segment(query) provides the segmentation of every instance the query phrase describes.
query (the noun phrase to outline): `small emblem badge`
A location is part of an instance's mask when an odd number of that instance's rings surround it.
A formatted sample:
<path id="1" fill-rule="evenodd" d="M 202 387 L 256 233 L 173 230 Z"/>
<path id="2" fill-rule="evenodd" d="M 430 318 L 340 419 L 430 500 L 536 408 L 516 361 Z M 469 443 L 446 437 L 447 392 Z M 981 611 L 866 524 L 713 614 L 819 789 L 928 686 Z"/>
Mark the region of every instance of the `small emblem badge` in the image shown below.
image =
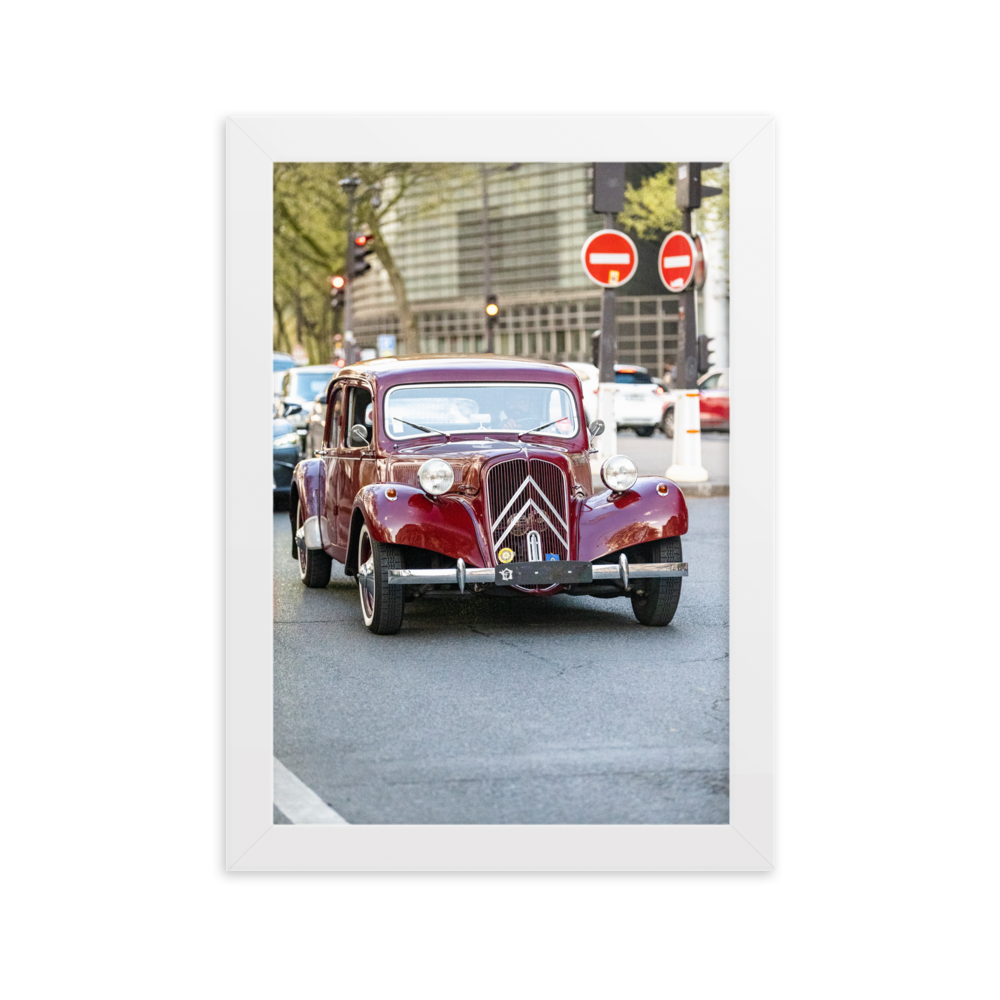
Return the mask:
<path id="1" fill-rule="evenodd" d="M 546 553 L 545 558 L 546 561 L 560 561 L 560 554 Z"/>
<path id="2" fill-rule="evenodd" d="M 501 579 L 506 582 L 512 580 L 513 574 L 513 570 L 506 568 L 500 570 Z"/>
<path id="3" fill-rule="evenodd" d="M 497 556 L 502 563 L 508 563 L 514 560 L 515 553 L 511 548 L 507 547 L 500 549 Z"/>

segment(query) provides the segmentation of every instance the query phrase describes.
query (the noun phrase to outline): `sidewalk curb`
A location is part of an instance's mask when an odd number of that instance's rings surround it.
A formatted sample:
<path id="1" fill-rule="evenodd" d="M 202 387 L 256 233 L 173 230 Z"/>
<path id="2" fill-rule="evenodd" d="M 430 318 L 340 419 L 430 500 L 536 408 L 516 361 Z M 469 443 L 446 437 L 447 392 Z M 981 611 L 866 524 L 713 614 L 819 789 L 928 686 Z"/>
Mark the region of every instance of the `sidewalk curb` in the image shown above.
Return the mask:
<path id="1" fill-rule="evenodd" d="M 725 497 L 730 495 L 728 483 L 697 482 L 686 483 L 677 482 L 678 486 L 686 498 Z"/>

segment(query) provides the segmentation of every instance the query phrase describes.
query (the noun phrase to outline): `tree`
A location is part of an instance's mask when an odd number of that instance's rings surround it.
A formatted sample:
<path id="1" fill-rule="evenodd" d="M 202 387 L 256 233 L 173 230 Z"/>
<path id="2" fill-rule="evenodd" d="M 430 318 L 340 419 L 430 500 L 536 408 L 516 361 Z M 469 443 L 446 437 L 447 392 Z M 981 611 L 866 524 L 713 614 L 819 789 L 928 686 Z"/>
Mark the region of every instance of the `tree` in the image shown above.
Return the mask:
<path id="1" fill-rule="evenodd" d="M 627 185 L 623 211 L 619 213 L 618 220 L 629 232 L 644 240 L 660 240 L 670 232 L 682 229 L 682 214 L 676 205 L 676 163 L 664 164 L 664 169 L 655 175 L 644 178 L 638 186 Z M 692 228 L 696 231 L 715 231 L 729 228 L 729 188 L 728 165 L 703 172 L 702 179 L 704 184 L 723 188 L 723 193 L 705 200 L 700 208 L 693 213 Z"/>
<path id="2" fill-rule="evenodd" d="M 348 199 L 338 181 L 356 175 L 361 181 L 355 193 L 355 229 L 367 228 L 374 237 L 375 256 L 389 277 L 400 325 L 400 353 L 411 353 L 417 349 L 416 317 L 410 305 L 405 283 L 383 229 L 386 222 L 403 223 L 440 208 L 469 169 L 463 165 L 435 163 L 294 163 L 274 165 L 274 271 L 275 349 L 289 350 L 296 340 L 307 349 L 311 362 L 327 362 L 332 354 L 335 322 L 328 305 L 330 276 L 344 271 L 348 222 Z"/>

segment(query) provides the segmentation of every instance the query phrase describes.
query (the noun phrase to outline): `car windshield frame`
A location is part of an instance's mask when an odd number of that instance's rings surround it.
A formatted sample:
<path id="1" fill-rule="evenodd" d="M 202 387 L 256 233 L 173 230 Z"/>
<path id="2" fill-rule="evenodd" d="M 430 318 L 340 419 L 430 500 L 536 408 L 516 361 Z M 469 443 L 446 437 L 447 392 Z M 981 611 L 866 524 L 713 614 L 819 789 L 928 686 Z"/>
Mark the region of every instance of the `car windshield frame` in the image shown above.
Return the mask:
<path id="1" fill-rule="evenodd" d="M 478 435 L 482 437 L 494 437 L 505 435 L 515 439 L 530 432 L 542 436 L 550 437 L 562 442 L 572 441 L 580 432 L 580 420 L 578 412 L 578 400 L 571 388 L 561 383 L 524 381 L 448 381 L 401 383 L 386 390 L 378 416 L 380 427 L 386 438 L 394 442 L 405 442 L 433 436 L 453 438 L 459 436 Z M 482 424 L 466 429 L 438 428 L 433 426 L 433 422 L 422 420 L 415 421 L 430 429 L 426 431 L 417 430 L 411 424 L 406 434 L 394 434 L 390 426 L 391 420 L 388 416 L 390 398 L 397 392 L 419 388 L 457 389 L 489 388 L 493 389 L 527 387 L 561 391 L 568 397 L 570 418 L 572 422 L 571 432 L 565 434 L 553 433 L 549 427 L 535 431 L 533 425 L 526 428 L 501 428 Z"/>

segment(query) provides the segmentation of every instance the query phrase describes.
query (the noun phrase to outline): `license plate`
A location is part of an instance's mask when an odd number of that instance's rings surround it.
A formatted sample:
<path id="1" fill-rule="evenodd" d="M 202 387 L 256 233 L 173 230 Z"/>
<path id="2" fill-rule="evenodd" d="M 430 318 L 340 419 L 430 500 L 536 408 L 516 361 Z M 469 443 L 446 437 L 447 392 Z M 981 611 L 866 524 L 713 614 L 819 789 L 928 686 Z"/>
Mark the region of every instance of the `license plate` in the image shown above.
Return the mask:
<path id="1" fill-rule="evenodd" d="M 634 394 L 628 394 L 625 398 L 629 401 L 635 402 L 639 402 L 643 401 L 646 397 L 642 395 Z"/>
<path id="2" fill-rule="evenodd" d="M 514 562 L 507 565 L 497 567 L 496 582 L 502 584 L 525 586 L 536 585 L 549 586 L 554 584 L 589 583 L 593 581 L 592 564 L 585 561 L 552 560 L 541 562 Z M 512 571 L 511 580 L 504 580 L 502 572 L 505 568 Z"/>

